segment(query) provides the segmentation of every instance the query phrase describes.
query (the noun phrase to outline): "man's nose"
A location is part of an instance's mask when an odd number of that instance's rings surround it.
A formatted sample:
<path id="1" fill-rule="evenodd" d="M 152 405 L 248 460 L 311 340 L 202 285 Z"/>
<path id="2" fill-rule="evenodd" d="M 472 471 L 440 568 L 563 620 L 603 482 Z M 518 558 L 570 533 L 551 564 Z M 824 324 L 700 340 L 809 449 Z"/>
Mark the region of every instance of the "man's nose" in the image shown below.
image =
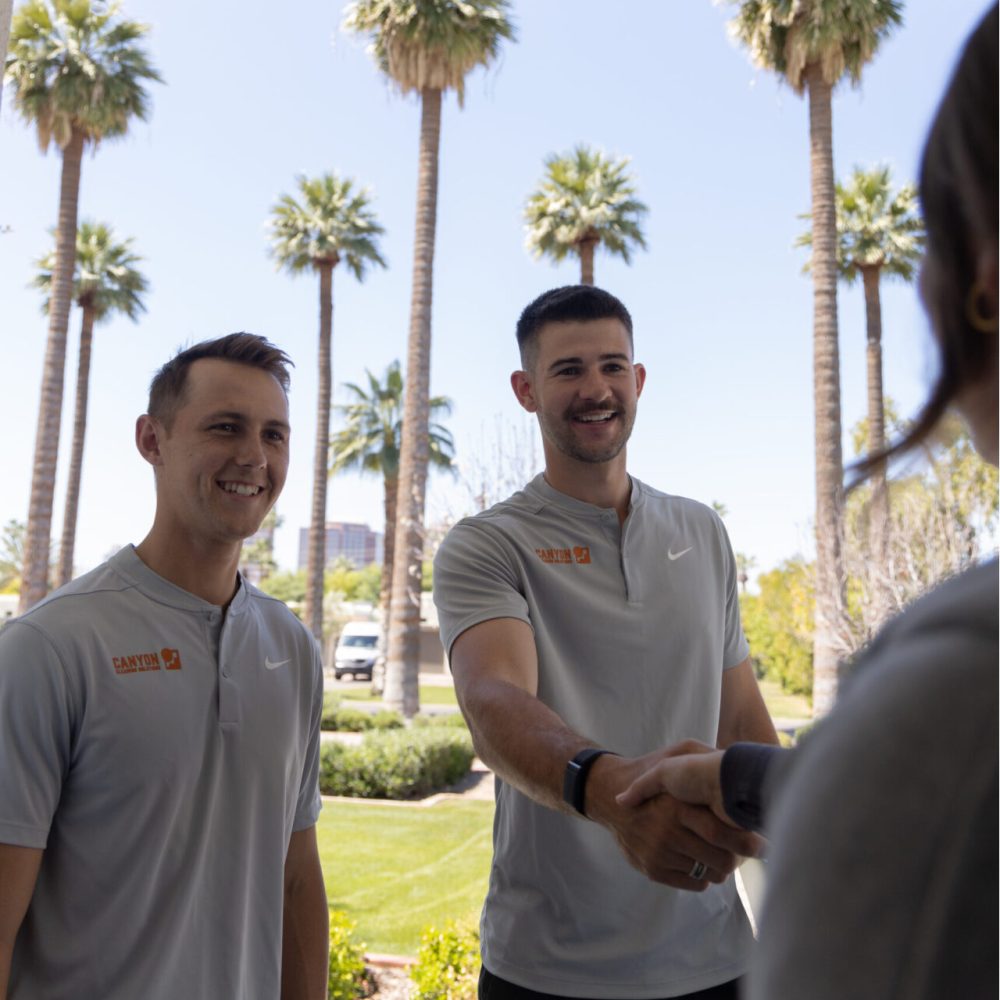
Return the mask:
<path id="1" fill-rule="evenodd" d="M 241 440 L 239 451 L 236 458 L 237 462 L 241 467 L 254 468 L 263 468 L 267 461 L 263 444 L 256 435 L 248 435 Z"/>
<path id="2" fill-rule="evenodd" d="M 604 401 L 611 395 L 609 385 L 604 373 L 597 369 L 586 372 L 578 387 L 580 397 L 589 401 Z"/>

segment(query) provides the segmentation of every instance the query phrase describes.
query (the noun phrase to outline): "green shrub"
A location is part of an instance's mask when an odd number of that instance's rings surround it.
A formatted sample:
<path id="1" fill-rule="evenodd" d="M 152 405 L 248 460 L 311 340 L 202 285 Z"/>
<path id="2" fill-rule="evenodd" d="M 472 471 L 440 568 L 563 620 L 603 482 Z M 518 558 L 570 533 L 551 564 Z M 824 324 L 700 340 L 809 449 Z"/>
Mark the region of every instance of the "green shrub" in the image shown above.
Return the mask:
<path id="1" fill-rule="evenodd" d="M 427 728 L 381 731 L 366 734 L 360 745 L 352 746 L 336 743 L 325 743 L 321 749 L 320 787 L 323 794 L 365 798 L 409 799 L 420 797 L 453 784 L 469 771 L 474 754 L 469 733 L 451 729 Z"/>
<path id="2" fill-rule="evenodd" d="M 411 970 L 410 977 L 414 985 L 413 1000 L 476 1000 L 479 966 L 479 936 L 475 928 L 448 922 L 441 931 L 431 927 L 423 931 L 417 962 Z"/>
<path id="3" fill-rule="evenodd" d="M 372 728 L 378 730 L 387 730 L 404 728 L 404 721 L 402 715 L 396 711 L 388 709 L 381 709 L 373 714 L 371 717 Z"/>
<path id="4" fill-rule="evenodd" d="M 420 728 L 429 727 L 435 727 L 461 729 L 467 730 L 468 728 L 464 718 L 460 712 L 452 712 L 430 715 L 417 715 L 413 720 L 413 725 Z"/>
<path id="5" fill-rule="evenodd" d="M 349 1000 L 368 995 L 371 991 L 366 972 L 364 957 L 364 945 L 354 940 L 355 923 L 342 911 L 330 910 L 330 953 L 328 983 L 328 992 L 329 1000 Z"/>
<path id="6" fill-rule="evenodd" d="M 336 731 L 347 732 L 367 732 L 373 728 L 372 714 L 363 709 L 341 706 L 333 715 L 333 723 Z"/>

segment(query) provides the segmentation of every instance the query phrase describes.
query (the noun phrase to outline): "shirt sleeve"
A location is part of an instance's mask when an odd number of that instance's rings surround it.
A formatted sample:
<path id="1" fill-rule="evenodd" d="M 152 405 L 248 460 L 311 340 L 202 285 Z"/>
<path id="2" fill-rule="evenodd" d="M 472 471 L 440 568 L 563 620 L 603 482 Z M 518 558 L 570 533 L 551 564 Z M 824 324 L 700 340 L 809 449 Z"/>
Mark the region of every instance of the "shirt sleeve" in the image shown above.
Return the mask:
<path id="1" fill-rule="evenodd" d="M 318 782 L 320 761 L 321 725 L 323 706 L 323 674 L 321 657 L 317 643 L 310 635 L 307 640 L 309 644 L 313 674 L 309 726 L 305 758 L 293 825 L 293 831 L 307 829 L 317 822 L 322 806 L 322 800 Z"/>
<path id="2" fill-rule="evenodd" d="M 69 769 L 72 751 L 72 716 L 63 665 L 55 648 L 42 632 L 29 623 L 14 620 L 0 631 L 0 842 L 23 847 L 44 848 L 60 796 L 64 778 Z"/>
<path id="3" fill-rule="evenodd" d="M 766 819 L 766 801 L 771 783 L 769 776 L 781 759 L 794 752 L 770 745 L 751 743 L 735 743 L 725 750 L 721 763 L 720 780 L 725 810 L 731 819 L 746 830 L 759 831 L 764 827 Z"/>
<path id="4" fill-rule="evenodd" d="M 440 547 L 434 561 L 434 598 L 438 613 L 442 643 L 449 656 L 452 644 L 464 631 L 481 622 L 498 618 L 514 618 L 532 624 L 517 568 L 517 561 L 509 550 L 505 541 L 485 527 L 465 521 L 458 524 L 449 533 Z"/>

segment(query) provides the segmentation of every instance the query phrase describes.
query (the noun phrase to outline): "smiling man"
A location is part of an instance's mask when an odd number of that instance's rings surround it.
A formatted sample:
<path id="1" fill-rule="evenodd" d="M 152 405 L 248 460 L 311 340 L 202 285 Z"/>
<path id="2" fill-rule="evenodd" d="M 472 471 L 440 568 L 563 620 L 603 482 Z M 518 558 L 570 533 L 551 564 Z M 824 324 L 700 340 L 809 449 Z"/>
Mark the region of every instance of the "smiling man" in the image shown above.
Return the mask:
<path id="1" fill-rule="evenodd" d="M 327 904 L 316 844 L 322 669 L 315 641 L 285 606 L 249 585 L 237 572 L 242 541 L 255 532 L 285 483 L 289 457 L 288 356 L 261 337 L 240 333 L 196 345 L 167 362 L 152 381 L 148 410 L 135 424 L 137 449 L 154 470 L 157 509 L 147 538 L 49 596 L 0 634 L 0 998 L 190 1000 L 311 1000 L 326 996 Z"/>
<path id="2" fill-rule="evenodd" d="M 627 474 L 626 448 L 647 374 L 633 359 L 632 318 L 618 298 L 588 285 L 548 291 L 525 309 L 516 327 L 522 367 L 510 377 L 518 403 L 539 420 L 545 458 L 545 471 L 508 500 L 455 526 L 434 561 L 435 600 L 460 702 L 480 756 L 497 774 L 493 867 L 482 919 L 481 998 L 530 1000 L 548 996 L 588 998 L 734 997 L 753 939 L 730 876 L 740 856 L 758 852 L 759 841 L 720 822 L 710 811 L 663 795 L 630 809 L 615 800 L 635 777 L 689 736 L 720 747 L 739 740 L 777 741 L 754 678 L 740 624 L 734 556 L 716 512 L 700 503 L 656 491 Z"/>

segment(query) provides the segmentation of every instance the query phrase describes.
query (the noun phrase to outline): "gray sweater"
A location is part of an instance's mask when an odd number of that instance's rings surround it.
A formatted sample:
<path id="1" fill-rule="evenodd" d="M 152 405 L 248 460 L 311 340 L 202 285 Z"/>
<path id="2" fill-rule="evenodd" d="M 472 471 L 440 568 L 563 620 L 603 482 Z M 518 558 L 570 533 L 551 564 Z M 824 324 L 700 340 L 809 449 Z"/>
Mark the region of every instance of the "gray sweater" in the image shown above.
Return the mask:
<path id="1" fill-rule="evenodd" d="M 798 750 L 763 762 L 751 752 L 728 761 L 729 801 L 741 798 L 751 826 L 764 784 L 775 795 L 765 823 L 771 834 L 768 883 L 758 951 L 748 983 L 747 1000 L 886 1000 L 974 999 L 997 996 L 998 634 L 997 563 L 993 561 L 953 579 L 913 605 L 884 630 L 861 659 L 835 710 Z"/>

